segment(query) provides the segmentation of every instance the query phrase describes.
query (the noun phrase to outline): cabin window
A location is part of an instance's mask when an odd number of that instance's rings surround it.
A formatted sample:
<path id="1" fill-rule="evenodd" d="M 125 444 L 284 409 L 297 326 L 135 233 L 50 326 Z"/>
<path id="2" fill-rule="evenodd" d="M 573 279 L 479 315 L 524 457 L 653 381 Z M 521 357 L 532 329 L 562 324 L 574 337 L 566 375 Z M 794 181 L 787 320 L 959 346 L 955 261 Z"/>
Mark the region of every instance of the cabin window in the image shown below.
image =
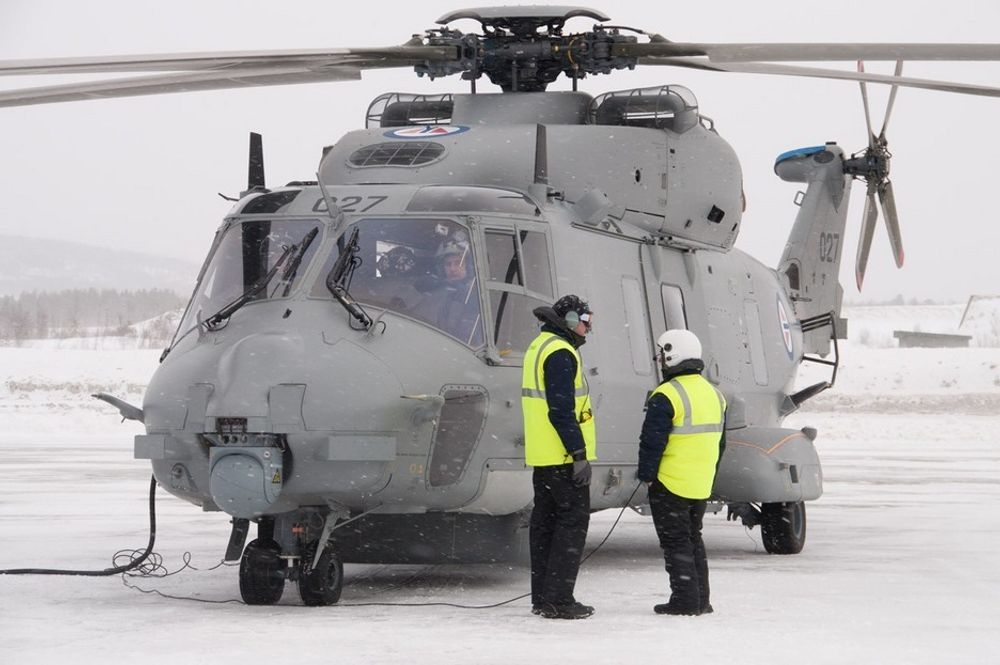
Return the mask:
<path id="1" fill-rule="evenodd" d="M 320 243 L 318 238 L 313 234 L 293 274 L 285 276 L 285 270 L 292 262 L 307 235 L 315 229 L 318 234 L 322 225 L 315 220 L 282 220 L 258 220 L 235 222 L 228 227 L 213 251 L 179 328 L 181 332 L 191 329 L 200 320 L 205 320 L 253 288 L 260 288 L 249 302 L 289 296 L 307 268 Z M 261 287 L 261 281 L 284 255 L 284 262 L 265 286 Z"/>
<path id="2" fill-rule="evenodd" d="M 522 357 L 525 350 L 538 331 L 538 321 L 532 312 L 537 307 L 551 305 L 552 293 L 551 263 L 546 235 L 542 232 L 519 227 L 513 228 L 490 228 L 485 231 L 484 240 L 488 257 L 488 284 L 493 338 L 498 354 L 502 359 Z"/>
<path id="3" fill-rule="evenodd" d="M 800 273 L 798 264 L 792 263 L 786 268 L 785 272 L 788 282 L 788 286 L 790 290 L 797 291 L 800 289 Z"/>
<path id="4" fill-rule="evenodd" d="M 647 375 L 651 373 L 651 361 L 653 350 L 647 330 L 647 323 L 641 290 L 638 280 L 633 277 L 624 276 L 621 283 L 625 313 L 624 321 L 626 326 L 633 367 L 636 374 Z"/>
<path id="5" fill-rule="evenodd" d="M 661 297 L 663 306 L 665 330 L 676 329 L 687 329 L 687 323 L 682 290 L 677 286 L 665 284 L 661 284 Z"/>
<path id="6" fill-rule="evenodd" d="M 314 297 L 331 298 L 326 279 L 354 228 L 358 228 L 359 253 L 355 258 L 356 265 L 348 287 L 351 296 L 363 304 L 403 314 L 433 326 L 475 349 L 484 345 L 484 327 L 474 250 L 468 228 L 448 219 L 363 219 L 345 231 L 320 273 L 311 293 Z"/>

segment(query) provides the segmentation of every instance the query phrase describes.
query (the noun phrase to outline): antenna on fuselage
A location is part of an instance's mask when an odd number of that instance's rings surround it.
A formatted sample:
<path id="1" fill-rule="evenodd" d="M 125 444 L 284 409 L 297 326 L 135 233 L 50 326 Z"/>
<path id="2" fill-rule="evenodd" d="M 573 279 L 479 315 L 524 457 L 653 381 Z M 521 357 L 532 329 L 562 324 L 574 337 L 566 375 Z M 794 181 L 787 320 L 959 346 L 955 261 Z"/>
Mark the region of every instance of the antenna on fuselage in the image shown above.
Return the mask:
<path id="1" fill-rule="evenodd" d="M 547 137 L 546 126 L 541 124 L 536 124 L 536 131 L 535 152 L 534 165 L 534 178 L 533 182 L 537 185 L 548 186 L 547 146 Z"/>
<path id="2" fill-rule="evenodd" d="M 262 143 L 262 135 L 251 131 L 249 143 L 248 174 L 248 185 L 246 190 L 241 193 L 240 198 L 254 192 L 267 192 L 265 181 L 264 163 Z"/>

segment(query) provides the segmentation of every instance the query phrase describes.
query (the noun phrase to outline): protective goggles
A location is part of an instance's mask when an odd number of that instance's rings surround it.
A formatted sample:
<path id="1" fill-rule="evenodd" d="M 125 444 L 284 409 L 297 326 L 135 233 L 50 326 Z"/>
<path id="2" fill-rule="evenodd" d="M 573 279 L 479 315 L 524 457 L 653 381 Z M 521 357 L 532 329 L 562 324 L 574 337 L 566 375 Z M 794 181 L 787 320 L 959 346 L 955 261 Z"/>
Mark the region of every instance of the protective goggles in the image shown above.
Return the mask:
<path id="1" fill-rule="evenodd" d="M 593 319 L 592 313 L 584 313 L 579 316 L 580 322 L 584 323 L 585 326 L 588 332 L 592 330 L 592 317 Z"/>

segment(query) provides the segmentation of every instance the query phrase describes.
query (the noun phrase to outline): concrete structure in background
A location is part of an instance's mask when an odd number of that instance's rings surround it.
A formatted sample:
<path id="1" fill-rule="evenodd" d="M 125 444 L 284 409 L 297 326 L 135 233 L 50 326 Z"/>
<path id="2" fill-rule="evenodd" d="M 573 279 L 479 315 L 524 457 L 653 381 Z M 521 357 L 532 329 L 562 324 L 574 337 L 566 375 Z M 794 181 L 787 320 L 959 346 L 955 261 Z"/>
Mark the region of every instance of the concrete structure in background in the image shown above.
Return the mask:
<path id="1" fill-rule="evenodd" d="M 968 347 L 972 336 L 966 335 L 948 334 L 895 330 L 892 336 L 899 340 L 899 348 L 906 348 L 918 347 L 923 348 L 935 348 Z"/>

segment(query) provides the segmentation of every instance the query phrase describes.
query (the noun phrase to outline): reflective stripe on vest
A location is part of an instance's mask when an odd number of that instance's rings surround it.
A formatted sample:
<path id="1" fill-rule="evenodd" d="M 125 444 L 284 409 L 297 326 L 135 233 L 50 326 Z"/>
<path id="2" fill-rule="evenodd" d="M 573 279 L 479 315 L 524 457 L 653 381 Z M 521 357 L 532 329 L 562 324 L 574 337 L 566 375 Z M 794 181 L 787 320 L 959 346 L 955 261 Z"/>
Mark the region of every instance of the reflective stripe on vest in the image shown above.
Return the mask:
<path id="1" fill-rule="evenodd" d="M 522 409 L 524 417 L 525 455 L 526 464 L 530 466 L 548 466 L 571 463 L 572 459 L 567 452 L 558 433 L 552 425 L 548 415 L 549 409 L 545 393 L 544 372 L 544 363 L 551 354 L 564 349 L 573 354 L 577 364 L 574 380 L 574 411 L 583 436 L 588 460 L 596 459 L 596 434 L 589 396 L 589 389 L 583 378 L 582 362 L 578 352 L 569 342 L 552 333 L 542 332 L 532 342 L 525 353 L 522 378 Z"/>
<path id="2" fill-rule="evenodd" d="M 700 374 L 681 375 L 661 385 L 653 392 L 664 395 L 671 403 L 674 409 L 673 425 L 658 471 L 658 479 L 672 494 L 691 499 L 707 499 L 711 494 L 719 453 L 719 443 L 723 427 L 726 402 L 721 393 Z"/>

